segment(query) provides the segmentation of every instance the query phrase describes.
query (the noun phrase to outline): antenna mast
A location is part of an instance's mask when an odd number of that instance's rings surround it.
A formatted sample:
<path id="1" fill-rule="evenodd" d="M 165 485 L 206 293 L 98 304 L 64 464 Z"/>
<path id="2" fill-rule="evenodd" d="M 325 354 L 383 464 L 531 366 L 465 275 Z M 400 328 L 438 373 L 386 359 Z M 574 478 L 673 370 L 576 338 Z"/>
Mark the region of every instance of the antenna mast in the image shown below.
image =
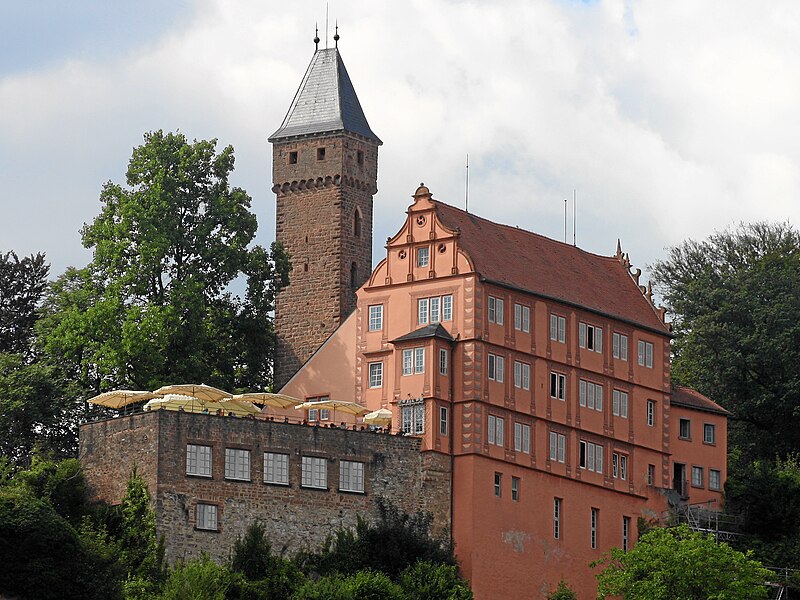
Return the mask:
<path id="1" fill-rule="evenodd" d="M 573 189 L 573 246 L 576 246 L 576 191 L 577 190 Z"/>
<path id="2" fill-rule="evenodd" d="M 328 28 L 329 30 L 328 21 L 328 13 L 329 5 L 327 1 L 326 4 L 326 12 L 325 31 L 325 36 L 326 34 L 325 42 L 325 46 L 327 50 L 328 48 Z"/>
<path id="3" fill-rule="evenodd" d="M 564 242 L 566 245 L 567 241 L 567 215 L 568 205 L 568 201 L 565 197 L 564 202 Z"/>
<path id="4" fill-rule="evenodd" d="M 469 187 L 469 156 L 467 152 L 466 157 L 466 174 L 465 197 L 465 211 L 468 212 Z"/>

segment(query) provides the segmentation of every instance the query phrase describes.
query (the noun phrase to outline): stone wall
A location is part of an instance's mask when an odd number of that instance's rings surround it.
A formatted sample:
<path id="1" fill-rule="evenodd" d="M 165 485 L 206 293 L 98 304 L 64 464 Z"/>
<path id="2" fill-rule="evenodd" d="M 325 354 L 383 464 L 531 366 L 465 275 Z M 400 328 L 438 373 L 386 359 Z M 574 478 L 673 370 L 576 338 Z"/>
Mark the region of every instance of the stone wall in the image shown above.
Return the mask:
<path id="1" fill-rule="evenodd" d="M 116 420 L 84 425 L 81 429 L 82 460 L 90 486 L 96 496 L 116 503 L 121 497 L 117 489 L 124 491 L 124 466 L 134 459 L 147 474 L 157 472 L 157 483 L 150 485 L 156 508 L 159 533 L 165 536 L 168 561 L 196 557 L 202 551 L 218 559 L 227 559 L 235 541 L 256 520 L 263 522 L 274 549 L 292 552 L 302 548 L 317 549 L 327 536 L 340 527 L 354 527 L 358 516 L 372 520 L 378 516 L 378 500 L 383 497 L 405 512 L 433 512 L 435 530 L 440 533 L 450 528 L 450 458 L 444 455 L 430 452 L 421 453 L 419 439 L 366 432 L 313 427 L 256 420 L 177 412 L 157 411 L 125 419 L 129 426 L 119 427 Z M 263 483 L 263 455 L 266 450 L 289 454 L 289 486 L 272 485 Z M 212 446 L 212 478 L 186 476 L 186 443 Z M 328 489 L 301 488 L 301 456 L 325 457 L 327 459 Z M 224 448 L 249 449 L 251 458 L 250 481 L 235 481 L 225 479 Z M 365 493 L 339 492 L 339 466 L 342 459 L 365 463 Z M 218 506 L 218 531 L 196 530 L 196 505 L 200 502 Z M 118 442 L 147 439 L 133 446 Z M 109 466 L 121 464 L 116 471 Z"/>

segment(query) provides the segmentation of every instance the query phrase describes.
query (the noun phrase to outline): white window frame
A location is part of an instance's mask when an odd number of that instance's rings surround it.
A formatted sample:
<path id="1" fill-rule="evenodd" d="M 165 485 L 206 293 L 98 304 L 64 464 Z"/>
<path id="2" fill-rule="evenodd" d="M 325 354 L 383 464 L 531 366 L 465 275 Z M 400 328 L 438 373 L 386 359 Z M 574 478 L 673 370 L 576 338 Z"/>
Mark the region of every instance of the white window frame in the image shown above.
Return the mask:
<path id="1" fill-rule="evenodd" d="M 592 507 L 591 510 L 591 548 L 596 550 L 597 546 L 597 533 L 599 517 L 599 509 Z"/>
<path id="2" fill-rule="evenodd" d="M 404 433 L 408 435 L 422 435 L 425 431 L 425 407 L 423 403 L 401 407 L 401 421 Z"/>
<path id="3" fill-rule="evenodd" d="M 579 468 L 585 469 L 599 474 L 603 474 L 603 446 L 592 442 L 580 440 L 579 445 Z"/>
<path id="4" fill-rule="evenodd" d="M 425 359 L 424 347 L 414 348 L 414 373 L 419 374 L 424 373 Z"/>
<path id="5" fill-rule="evenodd" d="M 452 293 L 451 294 L 441 296 L 442 314 L 442 322 L 452 321 L 453 299 Z"/>
<path id="6" fill-rule="evenodd" d="M 519 502 L 519 496 L 520 478 L 512 476 L 511 481 L 511 497 L 512 501 Z"/>
<path id="7" fill-rule="evenodd" d="M 638 365 L 648 368 L 653 368 L 653 353 L 654 347 L 653 343 L 642 340 L 638 340 Z"/>
<path id="8" fill-rule="evenodd" d="M 327 459 L 323 457 L 305 456 L 301 456 L 301 487 L 319 489 L 327 489 Z"/>
<path id="9" fill-rule="evenodd" d="M 566 343 L 566 318 L 555 314 L 550 314 L 550 339 L 561 343 Z"/>
<path id="10" fill-rule="evenodd" d="M 620 480 L 627 480 L 627 475 L 628 459 L 627 455 L 621 454 L 620 457 L 619 470 Z"/>
<path id="11" fill-rule="evenodd" d="M 692 474 L 691 472 L 692 482 L 691 480 L 692 487 L 699 488 L 703 488 L 705 475 L 704 474 L 704 467 L 700 466 L 693 465 L 692 468 Z"/>
<path id="12" fill-rule="evenodd" d="M 402 354 L 402 376 L 409 376 L 413 374 L 413 349 L 409 348 L 407 349 L 403 349 Z"/>
<path id="13" fill-rule="evenodd" d="M 514 361 L 514 383 L 515 387 L 526 390 L 530 390 L 530 364 L 519 361 Z"/>
<path id="14" fill-rule="evenodd" d="M 247 481 L 251 481 L 250 468 L 250 450 L 237 448 L 225 448 L 225 479 L 232 480 Z"/>
<path id="15" fill-rule="evenodd" d="M 419 268 L 428 267 L 430 260 L 430 248 L 426 246 L 417 248 L 416 253 L 416 266 Z"/>
<path id="16" fill-rule="evenodd" d="M 448 351 L 443 348 L 439 348 L 439 375 L 448 375 Z"/>
<path id="17" fill-rule="evenodd" d="M 488 353 L 488 379 L 500 383 L 504 383 L 504 357 L 496 354 Z"/>
<path id="18" fill-rule="evenodd" d="M 504 325 L 504 299 L 489 295 L 488 300 L 488 319 L 490 323 L 494 323 L 498 325 Z"/>
<path id="19" fill-rule="evenodd" d="M 603 344 L 603 328 L 583 322 L 579 322 L 579 346 L 602 354 Z"/>
<path id="20" fill-rule="evenodd" d="M 368 366 L 369 379 L 368 384 L 371 389 L 379 388 L 383 387 L 383 362 L 371 362 Z"/>
<path id="21" fill-rule="evenodd" d="M 647 425 L 651 427 L 655 426 L 655 420 L 656 404 L 654 400 L 647 400 Z"/>
<path id="22" fill-rule="evenodd" d="M 550 432 L 549 456 L 549 460 L 561 463 L 565 463 L 565 458 L 566 436 L 563 434 L 556 432 Z"/>
<path id="23" fill-rule="evenodd" d="M 418 324 L 423 325 L 428 324 L 429 320 L 429 298 L 418 298 Z"/>
<path id="24" fill-rule="evenodd" d="M 679 418 L 679 429 L 678 433 L 679 435 L 679 439 L 686 440 L 691 440 L 691 420 L 689 419 Z M 686 424 L 686 435 L 684 435 L 684 424 Z"/>
<path id="25" fill-rule="evenodd" d="M 579 402 L 580 406 L 601 412 L 603 409 L 603 385 L 582 379 L 579 382 Z"/>
<path id="26" fill-rule="evenodd" d="M 441 315 L 440 311 L 441 307 L 441 300 L 439 296 L 429 297 L 429 323 L 437 323 L 441 322 Z"/>
<path id="27" fill-rule="evenodd" d="M 704 423 L 704 431 L 703 440 L 705 444 L 714 445 L 716 444 L 716 431 L 715 424 L 709 423 Z"/>
<path id="28" fill-rule="evenodd" d="M 623 516 L 622 544 L 622 548 L 623 552 L 627 552 L 629 548 L 631 518 L 627 516 Z"/>
<path id="29" fill-rule="evenodd" d="M 264 474 L 263 472 L 264 483 L 279 485 L 289 485 L 289 471 L 288 467 L 289 459 L 289 455 L 284 453 L 264 452 Z"/>
<path id="30" fill-rule="evenodd" d="M 627 392 L 615 389 L 613 391 L 612 412 L 614 416 L 618 416 L 622 418 L 628 418 L 628 412 L 629 396 Z"/>
<path id="31" fill-rule="evenodd" d="M 363 462 L 343 460 L 340 460 L 339 479 L 339 491 L 358 493 L 365 493 L 364 480 L 364 476 L 365 466 Z"/>
<path id="32" fill-rule="evenodd" d="M 369 305 L 369 314 L 368 325 L 369 331 L 379 331 L 383 329 L 383 304 L 377 305 Z"/>
<path id="33" fill-rule="evenodd" d="M 187 444 L 186 449 L 186 475 L 211 478 L 212 476 L 212 447 L 207 445 Z"/>
<path id="34" fill-rule="evenodd" d="M 439 414 L 439 421 L 440 427 L 439 431 L 440 435 L 448 435 L 448 409 L 445 407 L 440 407 Z"/>
<path id="35" fill-rule="evenodd" d="M 530 425 L 522 423 L 515 422 L 514 426 L 515 430 L 515 452 L 522 452 L 528 454 L 530 453 L 530 434 L 531 430 Z"/>
<path id="36" fill-rule="evenodd" d="M 514 309 L 514 322 L 516 330 L 526 333 L 530 333 L 530 307 L 515 302 Z"/>
<path id="37" fill-rule="evenodd" d="M 559 400 L 565 400 L 566 388 L 566 377 L 564 374 L 553 371 L 550 372 L 550 397 Z"/>
<path id="38" fill-rule="evenodd" d="M 453 299 L 452 293 L 447 295 L 427 297 L 417 299 L 417 319 L 419 325 L 425 325 L 429 323 L 447 322 L 452 321 Z"/>
<path id="39" fill-rule="evenodd" d="M 495 497 L 500 498 L 502 494 L 502 473 L 498 472 L 494 472 L 494 493 Z"/>
<path id="40" fill-rule="evenodd" d="M 628 361 L 628 339 L 627 335 L 614 332 L 612 338 L 612 353 L 614 358 L 625 361 Z"/>
<path id="41" fill-rule="evenodd" d="M 560 539 L 561 529 L 562 505 L 562 498 L 554 498 L 553 509 L 553 526 L 554 539 Z"/>
<path id="42" fill-rule="evenodd" d="M 218 513 L 218 505 L 202 502 L 198 502 L 196 505 L 196 521 L 195 525 L 196 529 L 208 531 L 217 531 L 219 528 Z"/>
<path id="43" fill-rule="evenodd" d="M 721 470 L 715 469 L 709 469 L 709 490 L 717 491 L 721 490 Z"/>
<path id="44" fill-rule="evenodd" d="M 489 444 L 496 445 L 504 448 L 504 418 L 493 415 L 488 415 L 487 422 L 487 440 Z"/>

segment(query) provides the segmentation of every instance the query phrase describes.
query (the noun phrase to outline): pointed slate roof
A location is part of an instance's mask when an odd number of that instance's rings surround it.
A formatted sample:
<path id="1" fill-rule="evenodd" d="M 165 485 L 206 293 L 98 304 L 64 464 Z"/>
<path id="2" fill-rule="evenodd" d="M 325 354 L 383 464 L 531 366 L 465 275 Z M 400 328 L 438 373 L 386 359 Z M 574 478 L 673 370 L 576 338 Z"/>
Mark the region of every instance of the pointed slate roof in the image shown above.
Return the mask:
<path id="1" fill-rule="evenodd" d="M 383 142 L 373 133 L 366 119 L 349 76 L 337 48 L 331 48 L 316 51 L 286 116 L 279 129 L 269 137 L 270 142 L 293 137 L 346 131 L 357 134 L 374 141 L 379 145 Z"/>
<path id="2" fill-rule="evenodd" d="M 454 339 L 450 333 L 443 327 L 441 323 L 432 323 L 395 339 L 391 343 L 436 337 L 452 342 Z"/>

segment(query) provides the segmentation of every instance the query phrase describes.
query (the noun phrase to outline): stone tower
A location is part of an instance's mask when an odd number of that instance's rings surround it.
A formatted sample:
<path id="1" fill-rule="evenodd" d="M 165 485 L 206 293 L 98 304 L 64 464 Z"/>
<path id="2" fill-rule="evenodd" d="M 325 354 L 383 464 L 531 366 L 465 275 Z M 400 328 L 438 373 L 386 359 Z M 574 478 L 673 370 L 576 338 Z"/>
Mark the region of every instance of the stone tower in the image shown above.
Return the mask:
<path id="1" fill-rule="evenodd" d="M 383 142 L 371 131 L 337 47 L 316 50 L 281 127 L 268 139 L 273 145 L 273 192 L 277 195 L 276 218 L 276 238 L 290 254 L 292 265 L 289 285 L 278 295 L 274 323 L 278 341 L 275 369 L 275 390 L 280 389 L 355 308 L 355 292 L 370 276 L 372 265 L 373 196 L 377 190 L 377 169 L 378 147 Z"/>

